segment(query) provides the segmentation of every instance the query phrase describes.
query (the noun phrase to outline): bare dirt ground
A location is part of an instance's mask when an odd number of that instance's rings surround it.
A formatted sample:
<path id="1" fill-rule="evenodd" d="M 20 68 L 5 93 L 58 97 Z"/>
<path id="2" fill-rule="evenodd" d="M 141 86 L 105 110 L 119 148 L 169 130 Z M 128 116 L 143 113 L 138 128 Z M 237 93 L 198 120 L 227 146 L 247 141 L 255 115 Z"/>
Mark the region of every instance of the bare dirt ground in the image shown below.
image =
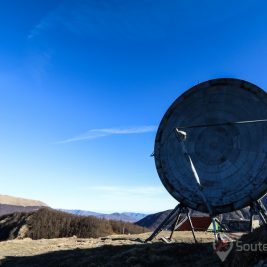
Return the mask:
<path id="1" fill-rule="evenodd" d="M 149 235 L 149 233 L 137 235 L 114 235 L 103 238 L 91 238 L 83 239 L 74 237 L 69 238 L 30 240 L 32 239 L 15 240 L 0 242 L 0 266 L 76 266 L 160 266 L 220 266 L 220 262 L 214 253 L 212 247 L 213 236 L 212 233 L 200 232 L 196 233 L 199 243 L 195 245 L 191 232 L 176 232 L 173 237 L 176 242 L 171 244 L 167 244 L 160 242 L 160 238 L 164 236 L 168 236 L 169 232 L 162 232 L 155 241 L 145 244 L 143 242 Z"/>

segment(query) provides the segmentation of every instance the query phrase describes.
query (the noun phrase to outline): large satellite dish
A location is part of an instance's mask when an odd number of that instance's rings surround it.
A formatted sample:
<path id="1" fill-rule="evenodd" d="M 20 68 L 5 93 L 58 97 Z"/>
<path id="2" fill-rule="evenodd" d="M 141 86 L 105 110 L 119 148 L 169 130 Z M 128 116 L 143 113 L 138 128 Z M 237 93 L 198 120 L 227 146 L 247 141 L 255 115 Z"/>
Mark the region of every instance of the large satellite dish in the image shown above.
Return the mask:
<path id="1" fill-rule="evenodd" d="M 215 215 L 240 209 L 259 199 L 267 192 L 267 123 L 263 123 L 267 117 L 267 94 L 261 89 L 255 85 L 242 80 L 225 78 L 212 80 L 198 84 L 184 93 L 174 101 L 164 116 L 157 131 L 154 150 L 154 154 L 157 171 L 163 184 L 171 195 L 179 202 L 185 206 L 199 211 L 208 212 Z M 185 153 L 190 155 L 201 184 L 202 189 L 201 193 Z M 181 143 L 177 138 L 176 129 L 186 132 L 185 152 Z M 210 206 L 211 213 L 203 200 L 203 195 Z"/>

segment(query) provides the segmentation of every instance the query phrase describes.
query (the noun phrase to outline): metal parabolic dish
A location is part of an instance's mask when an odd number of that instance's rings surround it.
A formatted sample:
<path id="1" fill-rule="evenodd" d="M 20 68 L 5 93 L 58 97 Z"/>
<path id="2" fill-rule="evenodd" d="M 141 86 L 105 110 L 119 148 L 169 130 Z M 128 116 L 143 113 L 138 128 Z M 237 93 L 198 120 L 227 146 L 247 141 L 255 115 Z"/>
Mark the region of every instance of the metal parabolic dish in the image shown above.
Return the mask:
<path id="1" fill-rule="evenodd" d="M 182 150 L 181 144 L 175 134 L 175 129 L 187 125 L 211 124 L 240 121 L 267 119 L 267 94 L 261 89 L 255 85 L 245 81 L 236 79 L 224 78 L 204 82 L 193 87 L 176 99 L 164 116 L 157 131 L 154 150 L 154 154 L 157 171 L 163 184 L 171 195 L 182 204 L 195 210 L 207 212 L 207 208 L 201 197 L 190 166 Z M 187 138 L 184 143 L 188 152 L 191 157 L 203 187 L 203 192 L 212 209 L 214 214 L 224 213 L 240 209 L 263 196 L 267 191 L 267 123 L 247 123 L 249 124 L 222 125 L 211 127 L 188 128 L 184 130 L 187 134 Z"/>

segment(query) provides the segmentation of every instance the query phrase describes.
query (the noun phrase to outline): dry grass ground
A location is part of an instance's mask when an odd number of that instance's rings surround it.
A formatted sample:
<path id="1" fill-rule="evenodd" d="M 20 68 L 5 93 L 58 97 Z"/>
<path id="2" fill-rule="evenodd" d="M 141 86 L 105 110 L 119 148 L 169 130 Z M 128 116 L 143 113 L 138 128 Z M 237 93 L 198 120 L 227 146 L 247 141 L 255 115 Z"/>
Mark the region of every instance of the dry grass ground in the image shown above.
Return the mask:
<path id="1" fill-rule="evenodd" d="M 76 267 L 80 267 L 84 266 L 93 267 L 101 266 L 106 267 L 158 267 L 181 267 L 193 266 L 206 267 L 214 267 L 218 266 L 231 267 L 263 267 L 267 266 L 267 256 L 266 252 L 237 252 L 234 248 L 223 265 L 213 250 L 212 244 L 213 240 L 213 233 L 197 232 L 196 235 L 199 243 L 195 245 L 191 232 L 175 232 L 174 237 L 175 243 L 167 244 L 161 241 L 161 237 L 168 237 L 170 232 L 162 232 L 154 241 L 147 244 L 142 243 L 151 233 L 131 235 L 115 235 L 99 238 L 78 238 L 74 237 L 66 238 L 48 239 L 32 240 L 28 238 L 0 242 L 0 266 L 15 267 L 62 267 L 67 266 Z M 267 242 L 267 236 L 266 227 L 262 227 L 251 234 L 242 236 L 236 234 L 231 235 L 247 243 Z"/>
<path id="2" fill-rule="evenodd" d="M 177 243 L 169 244 L 165 244 L 158 241 L 163 236 L 168 236 L 168 232 L 162 232 L 157 239 L 148 244 L 143 244 L 141 241 L 146 239 L 150 233 L 135 235 L 114 235 L 103 238 L 91 238 L 83 239 L 74 237 L 68 238 L 32 240 L 30 239 L 5 241 L 0 243 L 0 258 L 1 266 L 54 266 L 133 266 L 184 266 L 219 266 L 220 263 L 217 257 L 213 252 L 211 242 L 213 241 L 213 237 L 211 233 L 197 232 L 197 237 L 201 244 L 194 244 L 191 232 L 176 232 L 173 237 Z"/>

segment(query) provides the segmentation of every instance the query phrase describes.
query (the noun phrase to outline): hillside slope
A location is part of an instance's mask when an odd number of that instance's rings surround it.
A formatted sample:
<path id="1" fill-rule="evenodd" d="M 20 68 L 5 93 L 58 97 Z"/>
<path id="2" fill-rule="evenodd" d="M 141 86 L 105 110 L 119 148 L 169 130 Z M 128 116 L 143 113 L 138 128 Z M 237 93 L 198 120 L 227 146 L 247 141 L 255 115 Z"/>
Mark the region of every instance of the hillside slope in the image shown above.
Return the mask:
<path id="1" fill-rule="evenodd" d="M 17 213 L 6 215 L 0 217 L 0 241 L 13 239 L 29 237 L 33 239 L 70 237 L 74 236 L 86 238 L 87 237 L 99 237 L 114 234 L 142 233 L 147 229 L 128 223 L 96 218 L 92 216 L 77 216 L 47 208 L 42 208 L 35 212 L 25 213 Z"/>
<path id="2" fill-rule="evenodd" d="M 167 210 L 165 211 L 160 212 L 153 214 L 151 214 L 136 222 L 135 224 L 140 226 L 145 227 L 151 230 L 154 230 L 168 215 L 171 211 L 172 210 Z M 251 208 L 247 207 L 240 210 L 235 211 L 223 214 L 220 215 L 220 219 L 223 224 L 227 224 L 227 221 L 230 220 L 234 219 L 234 220 L 242 218 L 243 219 L 249 219 L 250 217 L 250 209 Z M 207 216 L 209 215 L 203 213 L 191 210 L 192 217 L 193 216 Z M 267 209 L 267 195 L 265 195 L 265 196 L 261 198 L 263 204 Z M 172 222 L 166 227 L 169 227 L 174 222 Z M 185 217 L 185 214 L 181 215 Z"/>
<path id="3" fill-rule="evenodd" d="M 157 227 L 158 227 L 161 222 L 167 217 L 172 210 L 167 210 L 165 211 L 164 211 L 149 215 L 145 217 L 139 221 L 135 223 L 137 225 L 148 228 L 148 229 L 153 230 Z M 191 216 L 206 216 L 208 215 L 201 212 L 191 210 Z M 170 221 L 169 225 L 166 228 L 170 227 L 174 222 L 175 218 L 174 219 L 171 223 Z M 186 216 L 186 214 L 182 214 L 182 217 Z"/>
<path id="4" fill-rule="evenodd" d="M 172 210 L 167 210 L 165 211 L 149 215 L 139 221 L 138 221 L 134 224 L 141 226 L 141 227 L 145 227 L 151 230 L 153 230 L 157 227 L 158 227 L 161 222 L 166 218 L 171 211 Z M 244 209 L 220 215 L 221 218 L 220 218 L 223 223 L 225 223 L 230 219 L 238 219 L 240 218 L 245 219 L 249 219 L 249 208 L 244 208 Z M 196 211 L 191 210 L 191 216 L 208 216 L 208 214 L 203 213 Z M 174 218 L 172 222 L 170 222 L 168 226 L 166 228 L 170 227 L 174 222 L 175 218 Z M 187 216 L 184 214 L 182 214 L 182 217 Z"/>

